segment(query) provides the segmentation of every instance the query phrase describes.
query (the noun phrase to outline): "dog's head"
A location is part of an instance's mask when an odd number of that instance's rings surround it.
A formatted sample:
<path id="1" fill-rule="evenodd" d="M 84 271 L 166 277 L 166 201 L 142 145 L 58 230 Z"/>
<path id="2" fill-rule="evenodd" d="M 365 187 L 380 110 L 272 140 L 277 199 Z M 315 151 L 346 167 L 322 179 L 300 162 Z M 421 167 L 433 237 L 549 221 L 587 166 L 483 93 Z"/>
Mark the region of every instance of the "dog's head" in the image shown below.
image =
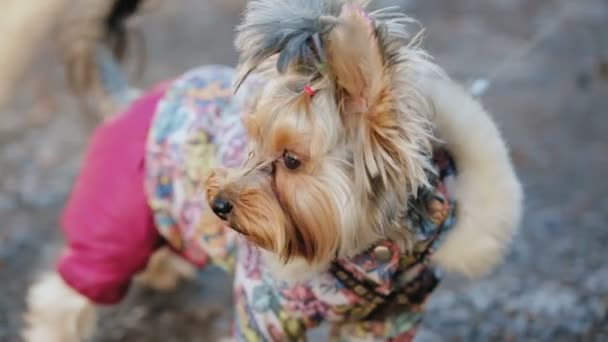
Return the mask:
<path id="1" fill-rule="evenodd" d="M 285 260 L 301 258 L 312 264 L 326 262 L 336 257 L 356 253 L 387 234 L 405 208 L 408 198 L 428 184 L 427 175 L 430 170 L 431 136 L 427 104 L 411 84 L 417 72 L 434 68 L 405 32 L 406 17 L 386 11 L 367 13 L 354 2 L 334 0 L 259 0 L 250 2 L 244 23 L 240 26 L 236 42 L 241 55 L 239 84 L 253 69 L 267 80 L 251 113 L 243 119 L 250 141 L 249 157 L 240 170 L 214 170 L 207 182 L 207 196 L 213 211 L 247 239 L 262 248 L 275 253 Z"/>

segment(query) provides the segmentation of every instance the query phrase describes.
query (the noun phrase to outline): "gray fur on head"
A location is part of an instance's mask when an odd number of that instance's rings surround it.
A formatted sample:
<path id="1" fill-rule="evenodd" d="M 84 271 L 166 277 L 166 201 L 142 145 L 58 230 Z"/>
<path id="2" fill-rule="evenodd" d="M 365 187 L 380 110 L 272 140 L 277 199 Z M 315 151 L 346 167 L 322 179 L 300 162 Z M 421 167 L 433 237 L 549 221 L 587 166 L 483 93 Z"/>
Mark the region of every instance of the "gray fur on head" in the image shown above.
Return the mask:
<path id="1" fill-rule="evenodd" d="M 278 54 L 277 68 L 280 72 L 284 72 L 290 64 L 296 61 L 316 61 L 324 59 L 323 44 L 322 36 L 332 28 L 337 22 L 337 17 L 345 0 L 252 0 L 248 6 L 243 23 L 237 28 L 236 47 L 240 54 L 241 72 L 241 78 L 245 78 L 249 73 L 270 56 Z"/>
<path id="2" fill-rule="evenodd" d="M 340 23 L 339 16 L 343 5 L 351 3 L 364 8 L 370 1 L 366 0 L 250 0 L 243 22 L 237 29 L 236 47 L 240 55 L 239 74 L 236 81 L 237 89 L 249 74 L 271 56 L 278 55 L 276 69 L 283 74 L 290 65 L 297 63 L 300 67 L 312 67 L 312 72 L 318 72 L 317 65 L 325 62 L 324 43 L 327 33 Z M 436 70 L 433 64 L 428 62 L 428 55 L 418 47 L 422 34 L 422 30 L 416 35 L 410 37 L 407 27 L 415 21 L 405 15 L 396 7 L 388 7 L 370 13 L 382 55 L 387 66 L 409 64 L 409 69 L 418 67 L 427 70 Z"/>

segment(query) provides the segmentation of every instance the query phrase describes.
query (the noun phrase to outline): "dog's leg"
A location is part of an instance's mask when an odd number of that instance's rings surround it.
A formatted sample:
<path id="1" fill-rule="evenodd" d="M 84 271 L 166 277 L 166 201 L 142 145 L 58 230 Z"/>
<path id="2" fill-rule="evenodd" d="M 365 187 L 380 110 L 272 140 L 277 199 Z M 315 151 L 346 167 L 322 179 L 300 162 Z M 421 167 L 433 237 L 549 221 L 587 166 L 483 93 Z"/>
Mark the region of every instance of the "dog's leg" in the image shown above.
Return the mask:
<path id="1" fill-rule="evenodd" d="M 96 322 L 96 309 L 95 304 L 69 287 L 57 273 L 50 273 L 45 275 L 30 288 L 26 299 L 28 310 L 25 317 L 26 327 L 23 336 L 26 342 L 78 342 L 87 341 L 94 333 Z M 171 290 L 183 279 L 192 279 L 196 273 L 196 268 L 166 248 L 163 248 L 153 254 L 145 270 L 136 279 L 141 285 L 153 288 L 157 290 Z"/>
<path id="2" fill-rule="evenodd" d="M 489 115 L 465 90 L 451 81 L 443 79 L 427 79 L 422 82 L 422 91 L 428 96 L 435 108 L 434 120 L 439 138 L 443 140 L 455 161 L 458 172 L 453 192 L 458 202 L 456 226 L 434 256 L 434 260 L 447 270 L 459 272 L 471 276 L 481 275 L 492 269 L 501 259 L 519 223 L 522 210 L 522 189 L 510 160 L 508 151 L 499 131 Z"/>
<path id="3" fill-rule="evenodd" d="M 28 342 L 78 342 L 87 341 L 94 333 L 96 322 L 96 309 L 93 303 L 70 288 L 57 273 L 52 273 L 44 276 L 30 288 L 27 298 L 28 311 L 25 318 L 27 325 L 23 335 L 24 340 Z"/>
<path id="4" fill-rule="evenodd" d="M 196 275 L 196 267 L 181 257 L 175 254 L 168 248 L 161 248 L 152 255 L 144 272 L 137 276 L 135 280 L 144 286 L 159 290 L 170 290 L 175 288 L 181 280 L 192 280 Z"/>

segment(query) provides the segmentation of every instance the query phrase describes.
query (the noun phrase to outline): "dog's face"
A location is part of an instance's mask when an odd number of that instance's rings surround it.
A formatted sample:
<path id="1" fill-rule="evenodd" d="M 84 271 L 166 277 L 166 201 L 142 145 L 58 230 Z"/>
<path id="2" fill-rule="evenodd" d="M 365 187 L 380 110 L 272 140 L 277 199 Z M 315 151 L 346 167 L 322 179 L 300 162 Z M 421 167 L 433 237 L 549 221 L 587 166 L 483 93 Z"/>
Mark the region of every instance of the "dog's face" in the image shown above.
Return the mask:
<path id="1" fill-rule="evenodd" d="M 386 229 L 395 223 L 403 212 L 409 196 L 427 183 L 426 173 L 429 169 L 430 131 L 423 109 L 424 105 L 404 80 L 405 57 L 394 42 L 382 44 L 380 34 L 365 13 L 353 7 L 344 5 L 338 12 L 332 28 L 323 37 L 326 64 L 321 71 L 309 68 L 301 62 L 294 62 L 280 72 L 275 70 L 265 72 L 267 81 L 252 112 L 244 118 L 250 144 L 248 159 L 240 170 L 214 170 L 207 182 L 207 196 L 213 211 L 251 242 L 280 256 L 285 261 L 299 257 L 311 263 L 323 263 L 336 257 L 356 253 L 387 234 Z M 241 31 L 249 34 L 247 23 L 251 16 L 259 15 L 254 4 Z"/>
<path id="2" fill-rule="evenodd" d="M 361 218 L 358 188 L 354 175 L 354 138 L 342 121 L 332 90 L 328 88 L 317 90 L 313 97 L 303 92 L 304 83 L 300 77 L 281 76 L 270 81 L 263 91 L 255 109 L 244 121 L 248 133 L 250 144 L 249 156 L 243 168 L 232 172 L 221 171 L 213 173 L 208 182 L 210 202 L 220 216 L 229 222 L 230 226 L 261 247 L 276 252 L 286 259 L 294 257 L 302 257 L 311 262 L 336 252 L 340 244 L 348 243 L 342 240 L 353 236 Z M 218 202 L 230 203 L 225 214 L 216 209 L 224 204 Z"/>

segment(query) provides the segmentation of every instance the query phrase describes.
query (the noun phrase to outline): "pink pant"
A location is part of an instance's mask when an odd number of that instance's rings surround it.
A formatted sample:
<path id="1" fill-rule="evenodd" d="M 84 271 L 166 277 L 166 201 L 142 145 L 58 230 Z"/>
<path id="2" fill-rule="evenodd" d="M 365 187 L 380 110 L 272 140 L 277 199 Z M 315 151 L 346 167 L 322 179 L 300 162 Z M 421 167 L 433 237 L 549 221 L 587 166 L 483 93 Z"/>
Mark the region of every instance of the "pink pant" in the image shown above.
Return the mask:
<path id="1" fill-rule="evenodd" d="M 166 90 L 166 85 L 157 87 L 132 104 L 125 112 L 106 122 L 96 129 L 89 144 L 82 168 L 67 203 L 61 222 L 67 241 L 67 246 L 58 264 L 58 271 L 66 282 L 78 292 L 99 304 L 111 304 L 120 301 L 126 292 L 135 273 L 143 269 L 154 250 L 161 245 L 162 241 L 154 225 L 151 211 L 147 203 L 144 187 L 144 165 L 145 147 L 149 128 L 158 102 Z"/>

